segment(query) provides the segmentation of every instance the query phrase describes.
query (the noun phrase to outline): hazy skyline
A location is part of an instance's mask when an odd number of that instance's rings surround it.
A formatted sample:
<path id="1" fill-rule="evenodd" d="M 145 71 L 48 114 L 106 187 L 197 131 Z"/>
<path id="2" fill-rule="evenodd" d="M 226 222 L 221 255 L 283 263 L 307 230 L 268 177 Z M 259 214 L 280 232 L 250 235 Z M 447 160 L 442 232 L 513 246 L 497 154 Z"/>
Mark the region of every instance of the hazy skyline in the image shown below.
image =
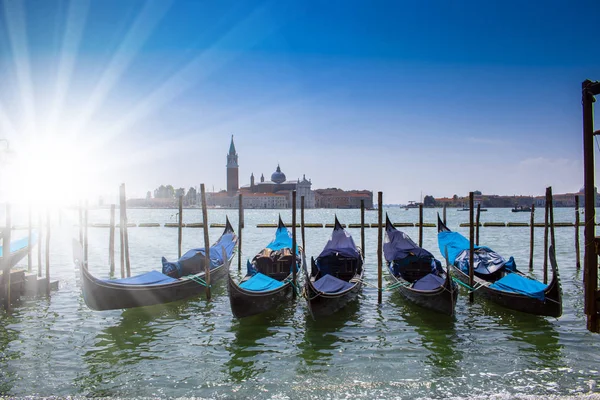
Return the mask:
<path id="1" fill-rule="evenodd" d="M 10 193 L 30 194 L 38 191 L 71 198 L 116 195 L 120 182 L 126 182 L 129 197 L 138 197 L 164 183 L 187 188 L 205 183 L 208 190 L 226 188 L 225 159 L 233 133 L 240 164 L 240 186 L 249 183 L 250 174 L 268 179 L 279 163 L 289 179 L 310 177 L 314 188 L 335 187 L 384 191 L 384 203 L 405 203 L 427 194 L 435 196 L 465 195 L 471 190 L 500 194 L 542 195 L 546 186 L 552 185 L 555 193 L 578 191 L 583 184 L 581 81 L 600 79 L 600 54 L 597 50 L 597 32 L 593 24 L 582 22 L 583 16 L 598 14 L 600 5 L 597 1 L 561 2 L 382 2 L 322 2 L 80 1 L 4 2 L 0 10 L 4 23 L 0 31 L 0 138 L 7 138 L 15 155 L 0 176 Z"/>

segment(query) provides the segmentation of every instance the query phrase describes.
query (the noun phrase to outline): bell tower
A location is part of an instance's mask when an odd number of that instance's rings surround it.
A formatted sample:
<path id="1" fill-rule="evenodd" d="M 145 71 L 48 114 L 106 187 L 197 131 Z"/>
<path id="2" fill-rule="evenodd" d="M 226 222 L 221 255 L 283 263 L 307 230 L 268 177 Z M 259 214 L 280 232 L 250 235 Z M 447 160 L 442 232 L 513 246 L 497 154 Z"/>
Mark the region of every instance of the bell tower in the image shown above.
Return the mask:
<path id="1" fill-rule="evenodd" d="M 239 174 L 238 155 L 236 152 L 232 134 L 229 152 L 227 155 L 227 193 L 230 197 L 236 195 L 239 188 Z"/>

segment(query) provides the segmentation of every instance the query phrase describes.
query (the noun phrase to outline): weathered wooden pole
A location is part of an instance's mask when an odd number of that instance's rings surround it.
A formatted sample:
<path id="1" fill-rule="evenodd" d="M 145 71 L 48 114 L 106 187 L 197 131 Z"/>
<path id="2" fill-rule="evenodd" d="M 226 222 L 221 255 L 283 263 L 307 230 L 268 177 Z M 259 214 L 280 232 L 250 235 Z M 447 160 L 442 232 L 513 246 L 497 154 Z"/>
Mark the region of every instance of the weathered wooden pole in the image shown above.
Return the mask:
<path id="1" fill-rule="evenodd" d="M 469 196 L 469 209 L 470 217 L 469 221 L 470 231 L 470 240 L 469 263 L 469 284 L 470 288 L 469 297 L 469 301 L 472 303 L 474 300 L 474 237 L 474 193 L 470 191 Z"/>
<path id="2" fill-rule="evenodd" d="M 3 281 L 4 293 L 4 307 L 7 312 L 10 312 L 11 306 L 11 276 L 10 272 L 11 266 L 11 253 L 10 249 L 11 237 L 11 208 L 8 203 L 6 206 L 6 222 L 2 237 L 3 242 L 2 251 L 3 249 L 2 256 Z"/>
<path id="3" fill-rule="evenodd" d="M 42 215 L 41 211 L 38 210 L 38 244 L 37 248 L 38 268 L 38 277 L 42 277 L 42 242 L 43 234 Z"/>
<path id="4" fill-rule="evenodd" d="M 124 212 L 124 208 L 122 192 L 122 188 L 120 185 L 119 190 L 119 205 L 120 203 L 119 210 L 119 218 L 120 222 L 119 223 L 120 245 L 120 266 L 121 278 L 125 278 L 125 253 L 124 230 L 124 220 L 123 216 Z"/>
<path id="5" fill-rule="evenodd" d="M 477 206 L 476 216 L 475 231 L 475 243 L 478 247 L 479 243 L 480 223 L 480 203 L 478 203 Z"/>
<path id="6" fill-rule="evenodd" d="M 444 203 L 443 208 L 443 222 L 445 226 L 446 224 L 446 213 L 447 205 L 448 204 Z"/>
<path id="7" fill-rule="evenodd" d="M 127 215 L 126 194 L 126 190 L 124 182 L 122 185 L 123 213 L 123 235 L 124 239 L 125 257 L 125 262 L 127 277 L 131 277 L 130 258 L 129 254 L 128 235 L 128 222 Z"/>
<path id="8" fill-rule="evenodd" d="M 305 197 L 301 195 L 301 231 L 302 247 L 303 253 L 305 250 L 305 224 L 304 226 L 305 218 L 304 214 L 305 206 Z"/>
<path id="9" fill-rule="evenodd" d="M 109 243 L 109 255 L 110 273 L 110 277 L 113 277 L 115 272 L 115 205 L 111 203 L 110 212 L 110 220 Z"/>
<path id="10" fill-rule="evenodd" d="M 366 259 L 365 242 L 365 210 L 364 201 L 365 200 L 361 199 L 361 250 L 363 254 L 363 260 Z"/>
<path id="11" fill-rule="evenodd" d="M 577 270 L 579 270 L 581 266 L 580 259 L 580 251 L 579 234 L 580 226 L 579 228 L 580 223 L 579 210 L 579 197 L 577 194 L 575 197 L 575 242 L 576 262 L 576 266 Z"/>
<path id="12" fill-rule="evenodd" d="M 239 197 L 239 202 L 238 207 L 239 211 L 238 220 L 238 271 L 241 271 L 242 267 L 242 232 L 244 225 L 243 202 L 243 196 L 240 192 Z"/>
<path id="13" fill-rule="evenodd" d="M 552 248 L 556 251 L 555 229 L 554 222 L 553 198 L 553 193 L 551 185 L 549 188 L 548 186 L 550 204 L 549 205 L 549 221 L 550 227 L 549 225 L 550 233 L 550 244 Z"/>
<path id="14" fill-rule="evenodd" d="M 593 332 L 600 332 L 600 320 L 598 311 L 598 256 L 595 224 L 596 220 L 595 216 L 596 196 L 594 154 L 594 131 L 593 108 L 594 96 L 600 94 L 600 82 L 594 82 L 587 80 L 582 83 L 583 132 L 584 174 L 584 202 L 585 210 L 584 219 L 585 223 L 584 236 L 584 282 L 585 312 L 587 316 L 587 329 Z"/>
<path id="15" fill-rule="evenodd" d="M 205 274 L 206 292 L 207 300 L 211 300 L 210 277 L 210 269 L 211 265 L 210 258 L 210 247 L 208 227 L 208 217 L 206 199 L 205 186 L 203 183 L 200 185 L 201 191 L 201 196 L 203 219 L 203 224 L 205 256 Z M 225 259 L 224 262 L 228 262 Z"/>
<path id="16" fill-rule="evenodd" d="M 529 269 L 531 271 L 533 271 L 534 247 L 534 232 L 535 228 L 534 224 L 535 224 L 534 220 L 535 214 L 535 203 L 532 203 L 531 209 L 530 222 L 530 248 Z"/>
<path id="17" fill-rule="evenodd" d="M 183 220 L 182 216 L 183 204 L 183 197 L 181 194 L 179 197 L 179 203 L 178 224 L 178 259 L 181 258 L 182 252 L 182 234 Z"/>
<path id="18" fill-rule="evenodd" d="M 46 289 L 47 295 L 50 295 L 50 243 L 51 233 L 50 214 L 49 209 L 46 209 L 46 240 L 45 253 L 45 257 L 46 265 L 45 263 L 46 271 Z M 87 266 L 87 259 L 86 264 Z"/>
<path id="19" fill-rule="evenodd" d="M 292 192 L 292 249 L 294 260 L 296 259 L 297 249 L 296 224 L 296 209 L 297 193 L 295 189 Z M 295 263 L 292 269 L 293 278 L 292 276 L 294 289 L 292 291 L 294 299 L 296 296 L 296 292 L 295 288 L 297 283 L 297 269 Z"/>
<path id="20" fill-rule="evenodd" d="M 422 247 L 423 245 L 423 205 L 421 202 L 419 205 L 419 247 Z"/>
<path id="21" fill-rule="evenodd" d="M 547 284 L 548 272 L 548 257 L 549 245 L 548 241 L 549 223 L 549 207 L 550 203 L 549 194 L 549 188 L 546 188 L 545 201 L 545 211 L 544 234 L 544 251 L 543 274 L 543 278 L 544 284 Z"/>
<path id="22" fill-rule="evenodd" d="M 33 239 L 32 234 L 32 209 L 30 204 L 28 207 L 28 252 L 27 256 L 28 268 L 28 273 L 32 273 L 32 249 L 33 245 L 32 240 Z"/>
<path id="23" fill-rule="evenodd" d="M 383 208 L 382 193 L 380 190 L 378 193 L 378 244 L 377 251 L 378 273 L 378 303 L 381 304 L 382 302 L 382 266 L 383 262 L 382 258 L 383 226 Z"/>
<path id="24" fill-rule="evenodd" d="M 83 201 L 79 200 L 78 215 L 79 213 L 79 241 L 81 245 L 82 247 L 83 245 L 83 217 L 82 202 Z"/>
<path id="25" fill-rule="evenodd" d="M 89 205 L 87 199 L 85 203 L 84 218 L 84 263 L 87 270 L 88 264 L 88 252 L 89 248 L 88 229 L 89 222 L 88 218 L 89 214 L 88 213 Z"/>

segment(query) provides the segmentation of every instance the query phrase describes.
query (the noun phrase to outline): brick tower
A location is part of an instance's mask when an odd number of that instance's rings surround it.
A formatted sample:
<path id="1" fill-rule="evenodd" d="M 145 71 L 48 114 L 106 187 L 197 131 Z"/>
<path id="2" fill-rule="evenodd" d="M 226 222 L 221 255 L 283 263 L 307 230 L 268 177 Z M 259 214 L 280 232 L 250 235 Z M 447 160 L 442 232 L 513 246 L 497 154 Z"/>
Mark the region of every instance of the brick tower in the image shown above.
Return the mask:
<path id="1" fill-rule="evenodd" d="M 239 173 L 238 156 L 236 152 L 232 134 L 232 136 L 229 151 L 227 158 L 227 193 L 229 196 L 233 196 L 237 194 L 239 187 Z"/>

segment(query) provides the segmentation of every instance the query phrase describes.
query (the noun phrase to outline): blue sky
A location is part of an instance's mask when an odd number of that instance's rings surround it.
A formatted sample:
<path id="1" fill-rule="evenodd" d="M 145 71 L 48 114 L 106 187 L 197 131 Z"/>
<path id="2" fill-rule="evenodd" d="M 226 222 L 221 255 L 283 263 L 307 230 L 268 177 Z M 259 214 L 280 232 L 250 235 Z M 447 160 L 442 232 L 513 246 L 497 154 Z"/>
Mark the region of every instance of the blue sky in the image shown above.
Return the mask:
<path id="1" fill-rule="evenodd" d="M 208 188 L 225 189 L 225 165 L 230 135 L 234 134 L 240 161 L 240 184 L 247 184 L 251 173 L 269 177 L 278 163 L 289 178 L 311 177 L 314 188 L 334 187 L 383 191 L 385 203 L 404 203 L 424 195 L 466 195 L 470 189 L 499 194 L 543 194 L 545 186 L 552 185 L 555 192 L 578 191 L 583 182 L 582 159 L 580 84 L 585 78 L 600 79 L 600 57 L 597 28 L 584 17 L 600 13 L 598 1 L 489 1 L 334 1 L 322 2 L 294 1 L 233 2 L 217 1 L 102 1 L 43 1 L 5 2 L 1 8 L 3 23 L 0 32 L 0 128 L 20 157 L 27 157 L 29 144 L 43 136 L 48 143 L 72 142 L 86 163 L 75 178 L 91 182 L 87 196 L 113 195 L 124 181 L 132 198 L 165 183 L 188 188 L 205 182 Z M 56 185 L 69 185 L 69 181 L 56 178 Z"/>

